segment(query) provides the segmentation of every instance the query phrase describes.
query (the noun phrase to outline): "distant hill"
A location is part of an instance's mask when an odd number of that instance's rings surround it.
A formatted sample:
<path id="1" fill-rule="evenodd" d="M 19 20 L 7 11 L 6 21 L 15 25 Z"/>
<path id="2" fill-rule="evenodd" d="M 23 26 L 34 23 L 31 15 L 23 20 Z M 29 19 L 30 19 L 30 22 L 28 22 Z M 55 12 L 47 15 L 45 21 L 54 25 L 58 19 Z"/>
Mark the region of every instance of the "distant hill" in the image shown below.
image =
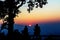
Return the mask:
<path id="1" fill-rule="evenodd" d="M 39 24 L 39 25 L 41 29 L 41 35 L 47 35 L 51 34 L 56 35 L 60 35 L 60 22 L 52 22 L 50 23 L 45 23 Z M 20 31 L 24 29 L 24 26 L 22 25 L 15 24 L 15 25 L 14 29 L 18 29 Z M 33 32 L 34 26 L 30 27 L 28 27 L 29 33 L 32 34 L 33 34 Z"/>
<path id="2" fill-rule="evenodd" d="M 48 34 L 52 35 L 50 34 L 56 35 L 60 35 L 60 22 L 52 22 L 50 23 L 45 23 L 39 24 L 39 25 L 41 29 L 41 35 L 50 35 Z M 20 30 L 18 31 L 21 32 L 23 30 L 25 25 L 14 24 L 14 30 L 16 29 Z M 30 27 L 28 26 L 29 35 L 30 33 L 32 35 L 34 31 L 34 25 Z M 4 30 L 4 31 L 8 32 L 5 30 Z"/>
<path id="3" fill-rule="evenodd" d="M 46 23 L 40 24 L 41 28 L 41 32 L 42 36 L 44 34 L 45 35 L 49 34 L 47 35 L 51 34 L 56 35 L 60 35 L 60 22 L 49 22 L 51 23 Z"/>

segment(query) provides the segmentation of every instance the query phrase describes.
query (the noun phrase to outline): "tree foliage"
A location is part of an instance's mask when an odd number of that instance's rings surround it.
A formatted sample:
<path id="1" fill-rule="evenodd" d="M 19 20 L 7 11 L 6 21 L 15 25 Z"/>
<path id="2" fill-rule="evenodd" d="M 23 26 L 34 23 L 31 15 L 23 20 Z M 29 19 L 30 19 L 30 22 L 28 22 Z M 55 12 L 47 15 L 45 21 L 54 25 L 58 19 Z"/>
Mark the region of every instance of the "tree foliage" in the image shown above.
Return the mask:
<path id="1" fill-rule="evenodd" d="M 32 11 L 34 7 L 38 8 L 38 7 L 42 8 L 44 7 L 42 6 L 47 4 L 47 0 L 27 0 L 29 1 L 25 0 L 8 0 L 2 1 L 0 0 L 0 19 L 5 19 L 3 20 L 2 29 L 7 25 L 8 25 L 8 29 L 9 29 L 11 33 L 13 29 L 14 19 L 17 15 L 18 14 L 20 14 L 18 13 L 22 11 L 18 10 L 19 8 L 23 6 L 23 5 L 27 3 L 28 7 L 27 10 L 30 14 L 30 11 Z"/>
<path id="2" fill-rule="evenodd" d="M 31 9 L 32 11 L 33 9 L 36 5 L 36 8 L 40 7 L 40 8 L 44 7 L 42 6 L 47 4 L 47 0 L 29 0 L 27 3 L 27 0 L 6 0 L 4 1 L 0 1 L 0 19 L 3 19 L 6 15 L 10 15 L 8 14 L 9 12 L 9 8 L 14 9 L 12 10 L 13 14 L 14 15 L 15 15 L 13 18 L 16 16 L 16 13 L 17 15 L 20 10 L 17 9 L 19 8 L 25 4 L 26 2 L 28 5 L 27 11 L 30 13 Z M 19 6 L 16 5 L 20 4 L 19 5 Z"/>

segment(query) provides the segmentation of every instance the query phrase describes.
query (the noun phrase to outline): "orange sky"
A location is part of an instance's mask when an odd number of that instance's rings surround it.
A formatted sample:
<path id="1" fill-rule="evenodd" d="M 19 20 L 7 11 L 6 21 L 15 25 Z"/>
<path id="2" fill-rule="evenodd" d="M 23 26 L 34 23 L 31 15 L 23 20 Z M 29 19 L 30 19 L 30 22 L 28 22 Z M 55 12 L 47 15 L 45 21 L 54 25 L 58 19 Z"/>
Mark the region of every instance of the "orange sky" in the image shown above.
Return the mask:
<path id="1" fill-rule="evenodd" d="M 42 8 L 37 8 L 39 9 L 34 8 L 33 12 L 32 10 L 31 13 L 28 13 L 26 8 L 28 8 L 26 6 L 28 5 L 25 5 L 22 7 L 18 9 L 21 10 L 22 13 L 18 14 L 18 17 L 15 18 L 15 23 L 20 24 L 32 24 L 36 23 L 49 22 L 56 21 L 60 21 L 60 1 L 59 3 L 60 0 L 48 0 L 48 4 L 46 5 Z M 59 4 L 59 5 L 58 6 L 58 4 Z M 1 22 L 1 21 L 0 20 L 0 22 Z"/>
<path id="2" fill-rule="evenodd" d="M 38 12 L 36 12 L 32 11 L 31 13 L 27 13 L 26 11 L 26 13 L 22 13 L 17 16 L 20 16 L 15 18 L 15 22 L 21 24 L 29 24 L 41 22 L 45 22 L 52 21 L 56 21 L 60 20 L 60 12 L 55 10 L 50 10 L 52 11 L 48 10 L 49 11 L 45 10 L 37 10 L 39 11 L 35 10 L 36 11 Z M 46 11 L 46 12 L 45 13 L 45 11 Z"/>
<path id="3" fill-rule="evenodd" d="M 46 5 L 42 8 L 37 8 L 39 9 L 34 8 L 33 12 L 32 10 L 31 13 L 29 13 L 26 11 L 26 7 L 23 6 L 23 7 L 19 9 L 23 12 L 18 15 L 20 17 L 16 17 L 15 22 L 21 24 L 30 24 L 35 23 L 48 22 L 56 21 L 60 21 L 60 5 L 58 5 L 60 2 L 59 3 L 60 0 L 48 0 L 48 4 Z M 26 4 L 25 6 L 27 6 Z"/>

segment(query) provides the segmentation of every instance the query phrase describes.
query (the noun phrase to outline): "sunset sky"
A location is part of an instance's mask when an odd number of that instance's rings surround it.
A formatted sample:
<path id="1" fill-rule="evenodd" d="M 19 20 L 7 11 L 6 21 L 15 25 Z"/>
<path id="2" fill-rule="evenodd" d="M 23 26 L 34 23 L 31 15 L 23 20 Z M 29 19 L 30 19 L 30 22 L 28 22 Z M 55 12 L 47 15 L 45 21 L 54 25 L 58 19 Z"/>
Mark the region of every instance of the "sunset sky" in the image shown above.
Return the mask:
<path id="1" fill-rule="evenodd" d="M 48 4 L 46 5 L 42 8 L 34 8 L 34 10 L 29 13 L 28 14 L 26 7 L 27 9 L 27 4 L 23 6 L 20 8 L 18 9 L 21 10 L 22 13 L 18 14 L 18 17 L 15 18 L 15 23 L 20 24 L 29 24 L 33 25 L 31 24 L 42 23 L 51 22 L 60 21 L 60 0 L 48 0 Z M 0 20 L 0 22 L 1 22 L 1 21 Z"/>

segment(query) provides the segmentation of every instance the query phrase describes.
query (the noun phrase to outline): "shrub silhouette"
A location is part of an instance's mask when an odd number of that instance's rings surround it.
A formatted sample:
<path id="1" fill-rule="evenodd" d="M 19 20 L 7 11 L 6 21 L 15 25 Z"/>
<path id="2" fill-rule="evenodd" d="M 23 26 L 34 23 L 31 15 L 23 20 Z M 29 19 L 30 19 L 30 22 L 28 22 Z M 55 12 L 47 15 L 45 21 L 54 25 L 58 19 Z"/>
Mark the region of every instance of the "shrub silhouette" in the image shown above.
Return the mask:
<path id="1" fill-rule="evenodd" d="M 22 40 L 22 36 L 20 32 L 17 30 L 16 29 L 13 33 L 13 40 Z"/>

